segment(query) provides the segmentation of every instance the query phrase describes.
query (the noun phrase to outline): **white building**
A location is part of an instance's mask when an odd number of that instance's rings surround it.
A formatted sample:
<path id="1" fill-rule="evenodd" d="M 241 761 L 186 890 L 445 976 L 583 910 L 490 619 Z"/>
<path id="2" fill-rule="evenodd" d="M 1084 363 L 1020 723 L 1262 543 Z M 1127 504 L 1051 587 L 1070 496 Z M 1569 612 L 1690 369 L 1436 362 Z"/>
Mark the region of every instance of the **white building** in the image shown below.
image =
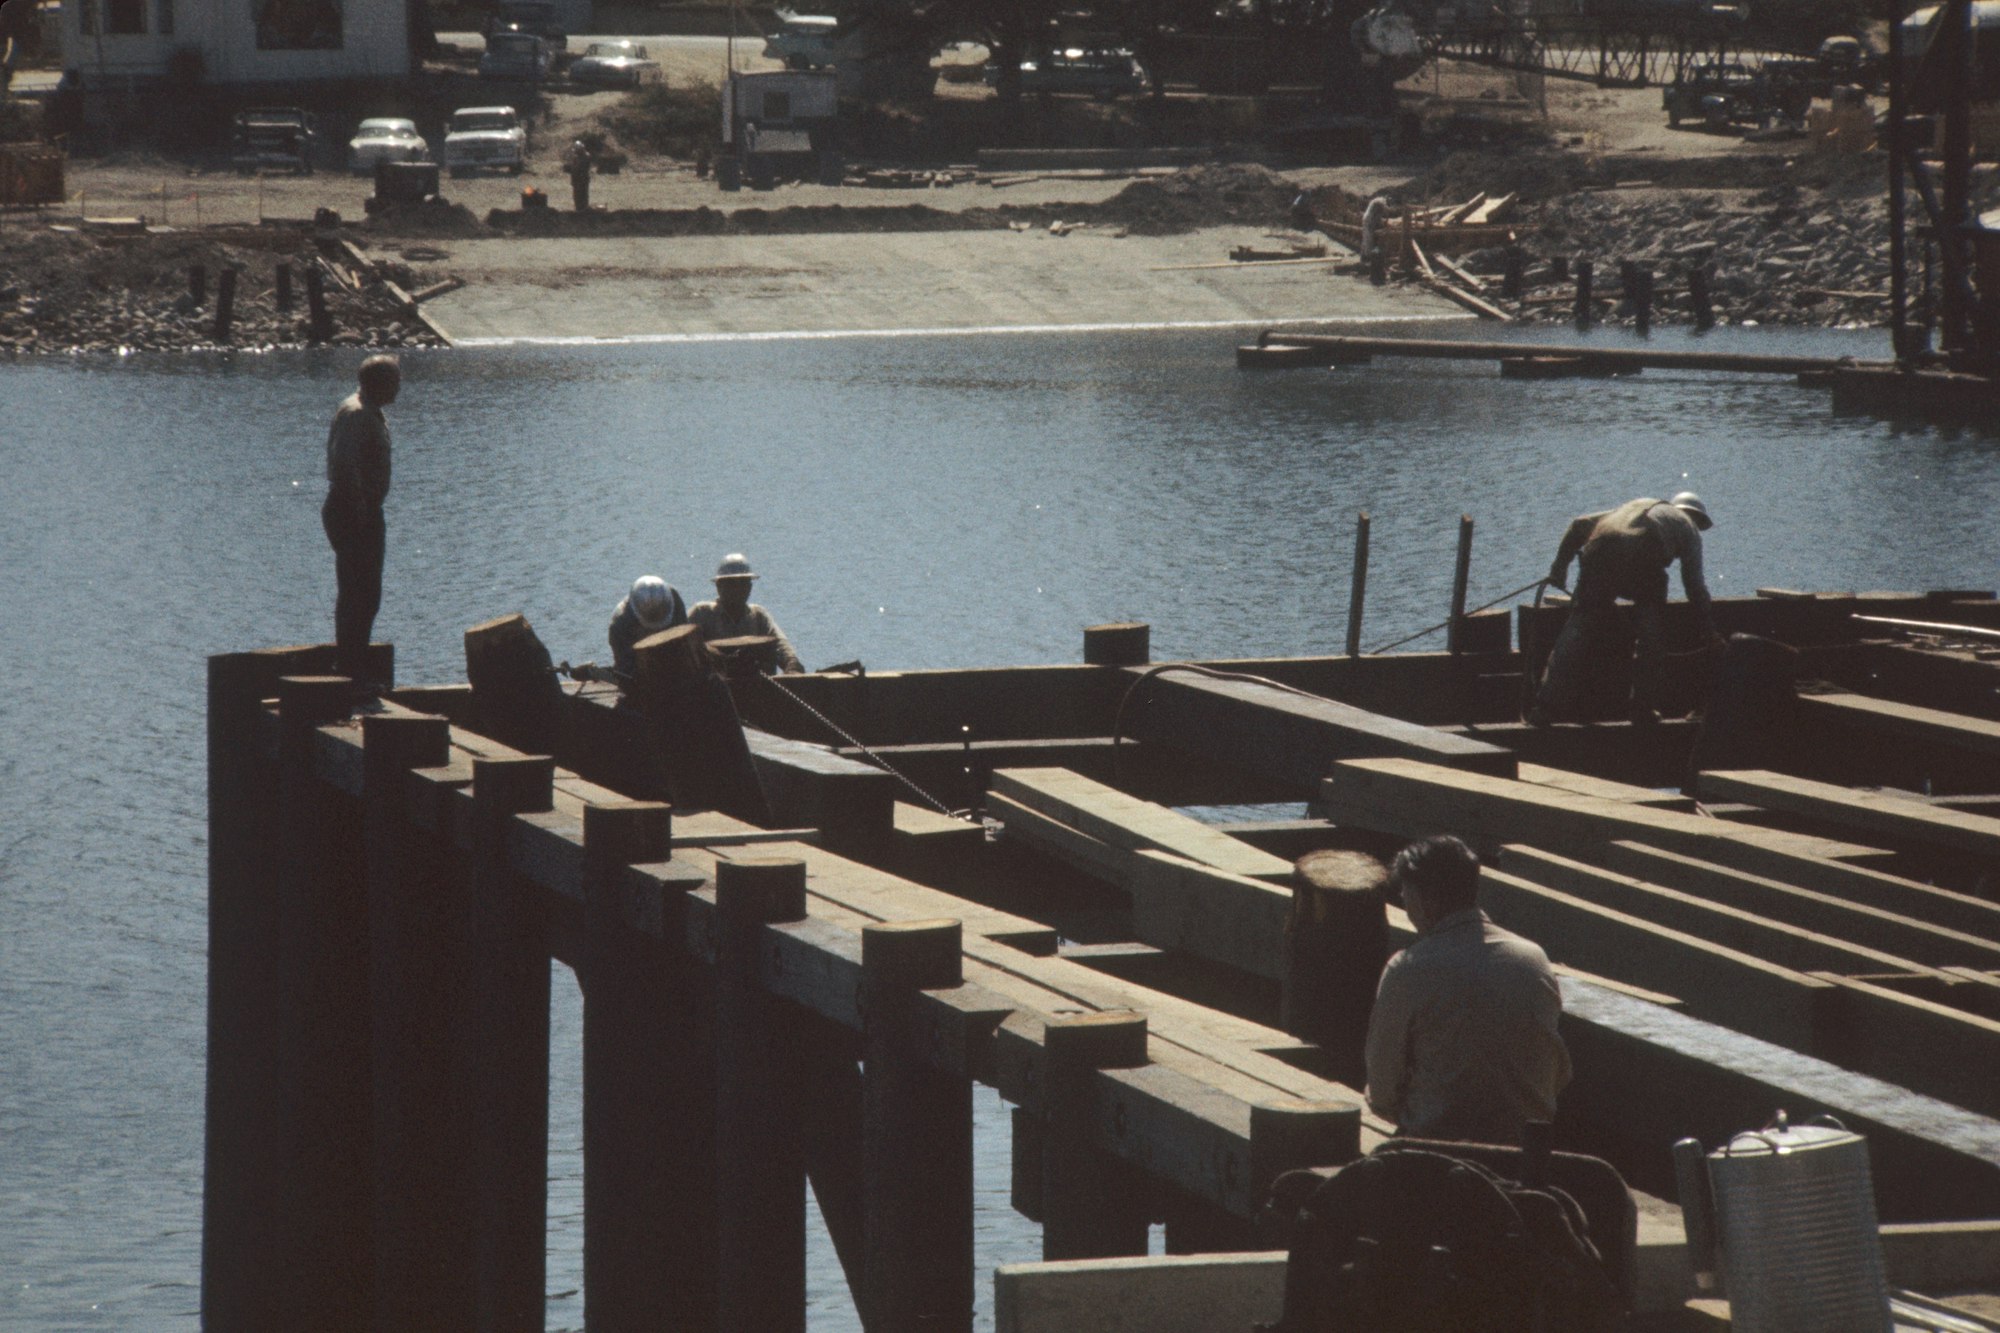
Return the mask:
<path id="1" fill-rule="evenodd" d="M 80 70 L 86 88 L 111 88 L 171 76 L 177 81 L 221 85 L 312 82 L 402 77 L 412 72 L 407 0 L 63 0 L 61 40 L 65 67 Z"/>

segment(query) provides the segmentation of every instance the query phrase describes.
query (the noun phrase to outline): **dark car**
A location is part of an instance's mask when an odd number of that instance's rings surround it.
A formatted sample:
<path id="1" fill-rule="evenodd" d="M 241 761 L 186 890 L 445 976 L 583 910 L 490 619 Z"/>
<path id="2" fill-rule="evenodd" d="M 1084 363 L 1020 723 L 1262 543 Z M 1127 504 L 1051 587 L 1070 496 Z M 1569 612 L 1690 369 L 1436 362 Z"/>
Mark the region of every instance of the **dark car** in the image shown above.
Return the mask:
<path id="1" fill-rule="evenodd" d="M 1698 121 L 1710 129 L 1722 130 L 1734 125 L 1768 125 L 1776 111 L 1768 77 L 1738 61 L 1709 61 L 1689 66 L 1662 93 L 1670 127 L 1678 128 L 1684 121 Z"/>
<path id="2" fill-rule="evenodd" d="M 263 167 L 282 167 L 312 175 L 312 159 L 317 140 L 315 121 L 311 115 L 298 107 L 246 109 L 237 113 L 232 124 L 230 155 L 232 164 L 245 174 Z"/>

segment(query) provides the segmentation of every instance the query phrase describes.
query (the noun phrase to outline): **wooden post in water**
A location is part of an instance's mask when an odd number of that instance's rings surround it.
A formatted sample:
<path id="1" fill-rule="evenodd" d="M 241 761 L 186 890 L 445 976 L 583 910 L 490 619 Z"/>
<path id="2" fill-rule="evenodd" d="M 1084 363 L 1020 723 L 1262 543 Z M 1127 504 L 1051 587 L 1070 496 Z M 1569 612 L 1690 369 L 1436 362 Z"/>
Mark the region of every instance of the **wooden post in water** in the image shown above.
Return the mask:
<path id="1" fill-rule="evenodd" d="M 1121 622 L 1087 627 L 1084 631 L 1084 660 L 1086 664 L 1114 666 L 1142 666 L 1150 663 L 1150 626 L 1143 622 Z"/>
<path id="2" fill-rule="evenodd" d="M 1577 260 L 1574 266 L 1575 278 L 1575 294 L 1574 317 L 1578 329 L 1588 329 L 1594 321 L 1593 264 L 1591 260 Z"/>
<path id="3" fill-rule="evenodd" d="M 1651 323 L 1654 276 L 1651 270 L 1636 261 L 1622 261 L 1621 266 L 1621 282 L 1634 319 L 1636 331 L 1642 335 L 1649 333 Z"/>
<path id="4" fill-rule="evenodd" d="M 218 275 L 217 298 L 213 330 L 214 340 L 218 343 L 228 343 L 233 322 L 233 310 L 238 276 L 235 268 L 225 266 Z"/>
<path id="5" fill-rule="evenodd" d="M 1464 638 L 1465 608 L 1468 588 L 1474 521 L 1470 516 L 1461 514 L 1454 574 L 1451 608 L 1447 631 L 1447 651 L 1456 654 L 1462 651 Z"/>
<path id="6" fill-rule="evenodd" d="M 477 1000 L 469 1043 L 477 1125 L 478 1328 L 539 1333 L 545 1320 L 546 1186 L 549 1046 L 550 962 L 546 924 L 537 898 L 516 879 L 507 850 L 515 814 L 551 809 L 554 765 L 549 757 L 524 755 L 473 759 L 473 859 L 471 916 Z"/>
<path id="7" fill-rule="evenodd" d="M 1688 276 L 1691 308 L 1695 327 L 1700 331 L 1713 327 L 1715 320 L 1711 294 L 1712 268 L 1705 264 L 1698 264 L 1689 269 Z"/>
<path id="8" fill-rule="evenodd" d="M 1385 900 L 1386 870 L 1378 859 L 1359 851 L 1329 849 L 1310 852 L 1295 863 L 1292 898 L 1285 935 L 1285 965 L 1280 1024 L 1287 1031 L 1320 1045 L 1327 1056 L 1330 1077 L 1358 1090 L 1365 1085 L 1365 1035 L 1374 995 L 1388 952 Z"/>
<path id="9" fill-rule="evenodd" d="M 283 1230 L 286 1315 L 277 1325 L 304 1330 L 367 1327 L 372 1320 L 372 1119 L 367 898 L 359 851 L 358 811 L 316 773 L 317 729 L 349 715 L 352 685 L 343 676 L 291 676 L 279 681 L 280 742 L 277 879 L 269 888 L 279 896 L 280 1104 L 287 1128 L 287 1169 L 276 1216 L 265 1221 Z"/>
<path id="10" fill-rule="evenodd" d="M 1093 1134 L 1095 1115 L 1093 1084 L 1097 1070 L 1141 1067 L 1148 1063 L 1146 1017 L 1134 1012 L 1104 1011 L 1052 1020 L 1045 1028 L 1043 1096 L 1046 1126 L 1041 1146 L 1041 1205 L 1044 1260 L 1138 1256 L 1147 1253 L 1150 1217 L 1146 1199 L 1134 1187 L 1126 1166 L 1097 1146 Z"/>
<path id="11" fill-rule="evenodd" d="M 309 318 L 308 337 L 311 342 L 323 342 L 330 338 L 333 332 L 333 326 L 325 299 L 323 276 L 318 266 L 314 265 L 305 270 L 305 283 Z"/>
<path id="12" fill-rule="evenodd" d="M 561 751 L 561 688 L 553 669 L 553 659 L 525 617 L 517 613 L 489 620 L 466 630 L 463 637 L 468 683 L 472 686 L 475 705 L 475 726 L 481 734 L 528 753 L 558 755 Z"/>
<path id="13" fill-rule="evenodd" d="M 1357 517 L 1350 601 L 1346 640 L 1346 656 L 1356 659 L 1361 653 L 1361 638 L 1369 558 L 1370 514 L 1363 510 Z"/>
<path id="14" fill-rule="evenodd" d="M 712 1308 L 698 1315 L 681 1284 L 690 1269 L 701 1263 L 702 1241 L 674 1225 L 686 1182 L 675 1178 L 674 1085 L 689 1072 L 674 1056 L 675 978 L 685 954 L 684 932 L 664 940 L 642 933 L 633 922 L 626 873 L 633 864 L 665 861 L 671 856 L 671 807 L 656 801 L 585 805 L 583 819 L 586 944 L 579 977 L 583 992 L 584 1306 L 593 1330 L 712 1327 Z M 698 874 L 685 887 L 699 887 Z"/>
<path id="15" fill-rule="evenodd" d="M 1524 294 L 1526 257 L 1524 250 L 1517 244 L 1511 244 L 1505 249 L 1502 288 L 1503 296 L 1511 300 L 1520 300 Z"/>
<path id="16" fill-rule="evenodd" d="M 806 868 L 803 861 L 749 857 L 717 864 L 716 1005 L 718 1328 L 727 1333 L 802 1333 L 805 1326 L 805 1171 L 799 1123 L 805 1093 L 794 1013 L 760 985 L 760 939 L 766 924 L 806 919 Z"/>
<path id="17" fill-rule="evenodd" d="M 441 770 L 450 758 L 449 723 L 441 717 L 379 712 L 362 717 L 364 847 L 369 915 L 374 1103 L 374 1225 L 377 1328 L 468 1328 L 476 1285 L 469 1219 L 473 1213 L 472 1174 L 464 1149 L 476 1127 L 476 1112 L 450 1078 L 470 972 L 456 912 L 462 871 L 448 831 L 443 837 L 417 826 L 410 817 L 413 769 Z"/>
<path id="18" fill-rule="evenodd" d="M 965 1076 L 936 1068 L 917 1053 L 919 991 L 956 987 L 962 983 L 961 927 L 956 919 L 872 924 L 863 927 L 864 1107 L 865 1282 L 857 1300 L 869 1333 L 969 1333 L 974 1318 L 972 1085 Z"/>

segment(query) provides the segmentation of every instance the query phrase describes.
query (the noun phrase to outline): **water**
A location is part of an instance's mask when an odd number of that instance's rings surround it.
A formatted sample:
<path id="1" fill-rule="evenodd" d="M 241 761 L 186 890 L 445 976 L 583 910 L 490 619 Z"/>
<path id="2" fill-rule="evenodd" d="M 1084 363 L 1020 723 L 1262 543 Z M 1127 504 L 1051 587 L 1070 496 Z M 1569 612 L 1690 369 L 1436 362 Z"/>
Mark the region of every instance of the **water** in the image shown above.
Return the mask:
<path id="1" fill-rule="evenodd" d="M 859 657 L 873 669 L 1076 661 L 1084 624 L 1149 619 L 1158 658 L 1330 651 L 1342 643 L 1354 512 L 1374 515 L 1367 645 L 1438 622 L 1448 605 L 1458 515 L 1478 520 L 1471 600 L 1491 598 L 1541 573 L 1568 518 L 1637 495 L 1699 489 L 1717 518 L 1707 562 L 1718 595 L 1769 587 L 1991 586 L 2000 470 L 1992 439 L 1830 417 L 1823 396 L 1780 381 L 1658 373 L 1614 383 L 1505 383 L 1487 367 L 1411 361 L 1333 373 L 1240 374 L 1228 334 L 1202 333 L 773 341 L 642 347 L 493 348 L 405 357 L 382 637 L 395 641 L 404 682 L 462 680 L 461 631 L 494 615 L 523 610 L 558 657 L 603 659 L 609 609 L 636 574 L 660 572 L 693 598 L 724 551 L 746 550 L 765 576 L 759 590 L 810 665 Z M 219 651 L 325 639 L 330 631 L 333 567 L 318 526 L 321 444 L 333 404 L 351 388 L 354 353 L 0 364 L 0 637 L 10 680 L 0 700 L 0 1328 L 29 1330 L 194 1329 L 198 1297 L 205 921 L 204 656 Z M 576 987 L 556 986 L 550 1288 L 551 1327 L 581 1326 Z M 1035 1233 L 1006 1210 L 1004 1115 L 993 1093 L 981 1092 L 981 1265 L 1037 1257 Z M 1879 335 L 1724 332 L 1703 345 L 1879 355 Z M 822 1244 L 812 1272 L 815 1328 L 854 1327 L 835 1264 Z"/>

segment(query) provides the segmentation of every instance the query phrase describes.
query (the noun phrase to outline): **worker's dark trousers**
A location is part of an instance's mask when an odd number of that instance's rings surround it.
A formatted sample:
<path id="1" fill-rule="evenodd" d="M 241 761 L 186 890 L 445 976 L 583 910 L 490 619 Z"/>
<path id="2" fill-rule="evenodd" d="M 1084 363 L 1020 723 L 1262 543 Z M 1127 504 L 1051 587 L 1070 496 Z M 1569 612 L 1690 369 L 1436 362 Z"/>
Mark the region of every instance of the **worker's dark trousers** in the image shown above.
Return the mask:
<path id="1" fill-rule="evenodd" d="M 338 672 L 358 682 L 366 678 L 367 651 L 374 621 L 380 607 L 386 528 L 379 513 L 371 520 L 358 521 L 323 507 L 323 525 L 336 556 L 337 593 L 335 611 L 335 632 Z"/>
<path id="2" fill-rule="evenodd" d="M 574 210 L 578 212 L 588 211 L 590 203 L 590 176 L 588 172 L 572 172 L 570 178 Z"/>
<path id="3" fill-rule="evenodd" d="M 1579 573 L 1575 603 L 1551 652 L 1537 697 L 1537 705 L 1550 720 L 1581 720 L 1581 701 L 1588 693 L 1592 664 L 1597 658 L 1599 636 L 1615 633 L 1615 605 L 1620 596 L 1631 598 L 1635 657 L 1632 677 L 1631 708 L 1659 708 L 1665 685 L 1664 612 L 1666 581 L 1665 567 L 1650 563 L 1605 570 L 1601 564 L 1593 571 L 1588 548 Z"/>

